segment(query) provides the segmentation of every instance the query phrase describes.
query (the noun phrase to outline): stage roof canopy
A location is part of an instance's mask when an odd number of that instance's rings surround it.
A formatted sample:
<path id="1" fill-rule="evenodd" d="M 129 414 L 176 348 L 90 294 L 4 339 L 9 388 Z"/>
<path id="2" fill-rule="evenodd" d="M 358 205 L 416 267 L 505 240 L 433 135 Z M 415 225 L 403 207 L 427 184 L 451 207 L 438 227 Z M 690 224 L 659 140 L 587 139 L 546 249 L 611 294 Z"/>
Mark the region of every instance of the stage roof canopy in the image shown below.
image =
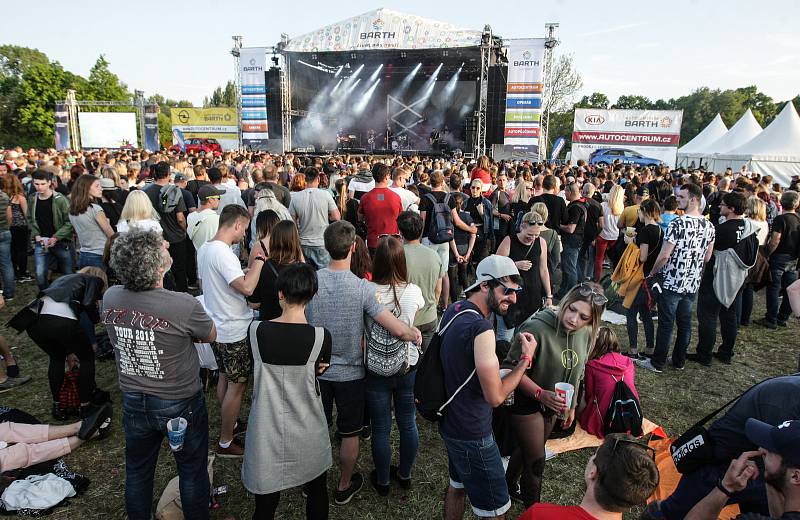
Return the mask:
<path id="1" fill-rule="evenodd" d="M 306 34 L 290 39 L 283 52 L 305 53 L 376 50 L 410 50 L 479 47 L 483 32 L 458 28 L 451 24 L 383 8 L 380 8 L 327 26 Z"/>

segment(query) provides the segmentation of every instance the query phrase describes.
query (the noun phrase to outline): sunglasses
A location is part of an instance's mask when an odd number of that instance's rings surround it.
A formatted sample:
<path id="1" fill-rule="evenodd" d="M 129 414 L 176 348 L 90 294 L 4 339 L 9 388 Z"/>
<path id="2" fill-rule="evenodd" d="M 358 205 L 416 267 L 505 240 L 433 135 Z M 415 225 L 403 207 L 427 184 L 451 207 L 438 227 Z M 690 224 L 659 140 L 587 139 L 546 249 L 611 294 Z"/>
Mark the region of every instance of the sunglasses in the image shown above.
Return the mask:
<path id="1" fill-rule="evenodd" d="M 527 225 L 538 226 L 544 226 L 545 222 L 543 221 L 527 221 L 525 222 Z"/>
<path id="2" fill-rule="evenodd" d="M 652 459 L 655 460 L 655 449 L 647 445 L 641 443 L 637 441 L 623 438 L 616 438 L 612 451 L 612 454 L 615 453 L 619 444 L 622 443 L 636 446 L 649 452 Z"/>
<path id="3" fill-rule="evenodd" d="M 482 277 L 487 276 L 489 277 L 503 287 L 503 295 L 508 296 L 512 294 L 518 295 L 524 290 L 521 287 L 515 288 L 508 287 L 507 285 L 500 280 L 490 274 L 485 273 L 480 275 Z"/>
<path id="4" fill-rule="evenodd" d="M 380 240 L 387 237 L 393 237 L 399 240 L 402 240 L 402 235 L 401 235 L 397 233 L 392 233 L 394 234 L 381 234 L 376 237 Z"/>
<path id="5" fill-rule="evenodd" d="M 471 189 L 474 190 L 480 190 L 481 188 L 481 186 L 471 186 Z"/>
<path id="6" fill-rule="evenodd" d="M 587 298 L 591 298 L 591 302 L 595 305 L 601 306 L 606 304 L 608 302 L 608 298 L 602 293 L 598 292 L 586 283 L 583 282 L 578 285 L 578 292 L 582 297 Z"/>

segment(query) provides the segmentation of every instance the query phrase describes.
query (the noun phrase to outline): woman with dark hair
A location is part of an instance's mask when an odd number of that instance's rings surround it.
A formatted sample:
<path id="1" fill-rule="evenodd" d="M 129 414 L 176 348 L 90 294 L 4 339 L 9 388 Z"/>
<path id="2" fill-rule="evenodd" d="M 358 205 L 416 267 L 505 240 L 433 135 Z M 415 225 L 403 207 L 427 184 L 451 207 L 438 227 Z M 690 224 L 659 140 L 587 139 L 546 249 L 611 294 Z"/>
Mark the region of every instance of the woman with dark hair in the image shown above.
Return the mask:
<path id="1" fill-rule="evenodd" d="M 316 520 L 328 519 L 327 471 L 332 464 L 331 448 L 325 415 L 316 380 L 329 366 L 332 343 L 331 335 L 326 329 L 308 325 L 305 314 L 306 306 L 318 290 L 316 271 L 305 263 L 296 263 L 286 267 L 280 275 L 276 284 L 282 311 L 280 316 L 270 321 L 254 321 L 249 328 L 249 341 L 254 362 L 254 383 L 242 470 L 242 480 L 245 488 L 256 495 L 253 519 L 273 519 L 283 490 L 303 485 L 307 496 L 306 518 Z"/>
<path id="2" fill-rule="evenodd" d="M 519 333 L 526 332 L 533 335 L 538 345 L 531 366 L 515 391 L 513 404 L 509 407 L 511 428 L 515 435 L 517 449 L 512 454 L 506 474 L 506 479 L 511 495 L 521 497 L 527 508 L 539 501 L 545 462 L 545 444 L 556 424 L 556 413 L 560 415 L 562 428 L 567 429 L 574 423 L 578 397 L 577 391 L 589 353 L 595 341 L 607 299 L 601 286 L 593 282 L 582 282 L 568 291 L 557 308 L 547 308 L 535 314 L 517 328 L 517 332 L 506 359 L 506 364 L 511 364 L 519 358 L 521 350 Z M 556 383 L 570 383 L 575 390 L 569 402 L 555 391 Z M 516 482 L 521 475 L 519 489 Z"/>
<path id="3" fill-rule="evenodd" d="M 70 197 L 70 206 L 69 219 L 78 237 L 80 244 L 79 268 L 87 266 L 102 267 L 102 258 L 106 242 L 115 232 L 98 201 L 102 196 L 102 188 L 100 179 L 90 175 L 82 175 L 75 182 Z"/>
<path id="4" fill-rule="evenodd" d="M 92 345 L 79 319 L 84 313 L 94 325 L 100 321 L 98 303 L 107 287 L 107 279 L 102 270 L 95 267 L 85 267 L 78 273 L 62 276 L 54 281 L 50 286 L 39 293 L 38 305 L 40 309 L 38 318 L 26 331 L 30 337 L 49 357 L 48 380 L 53 401 L 52 414 L 55 419 L 62 420 L 66 418 L 66 413 L 60 408 L 59 401 L 65 373 L 64 367 L 65 359 L 69 354 L 74 354 L 80 359 L 80 369 L 77 382 L 81 416 L 85 417 L 96 391 L 95 374 L 95 355 Z"/>
<path id="5" fill-rule="evenodd" d="M 269 257 L 269 241 L 272 230 L 281 219 L 279 215 L 271 209 L 267 209 L 258 213 L 255 219 L 254 225 L 253 242 L 249 257 L 248 265 L 258 256 Z"/>
<path id="6" fill-rule="evenodd" d="M 390 477 L 396 479 L 404 489 L 410 486 L 412 469 L 419 445 L 414 398 L 415 367 L 421 353 L 414 343 L 400 340 L 371 318 L 367 317 L 365 365 L 367 373 L 366 380 L 366 402 L 372 426 L 372 454 L 375 468 L 370 475 L 370 481 L 380 496 L 386 496 L 390 489 Z M 425 305 L 420 287 L 409 282 L 405 254 L 401 241 L 391 235 L 381 239 L 376 250 L 374 262 L 373 281 L 377 286 L 376 297 L 382 305 L 386 305 L 399 320 L 412 327 L 417 311 Z M 398 468 L 391 466 L 391 454 L 390 437 L 393 408 L 398 428 L 400 441 Z"/>
<path id="7" fill-rule="evenodd" d="M 368 248 L 362 236 L 356 235 L 355 240 L 355 250 L 352 255 L 350 268 L 351 272 L 360 278 L 372 281 L 372 275 L 373 263 L 370 257 Z"/>
<path id="8" fill-rule="evenodd" d="M 304 262 L 299 236 L 296 225 L 293 221 L 279 221 L 273 228 L 269 238 L 269 256 L 264 263 L 258 283 L 249 300 L 253 307 L 259 309 L 259 320 L 267 320 L 277 318 L 281 313 L 277 288 L 277 280 L 281 272 L 288 266 L 295 263 Z M 256 257 L 252 257 L 254 262 Z"/>

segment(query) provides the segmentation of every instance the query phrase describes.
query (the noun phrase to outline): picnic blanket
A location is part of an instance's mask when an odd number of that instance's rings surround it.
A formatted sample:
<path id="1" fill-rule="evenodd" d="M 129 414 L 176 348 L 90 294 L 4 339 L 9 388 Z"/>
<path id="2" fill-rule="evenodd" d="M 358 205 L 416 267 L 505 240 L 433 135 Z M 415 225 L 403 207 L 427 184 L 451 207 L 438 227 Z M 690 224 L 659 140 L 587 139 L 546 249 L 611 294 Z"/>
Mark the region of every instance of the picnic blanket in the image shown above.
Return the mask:
<path id="1" fill-rule="evenodd" d="M 573 434 L 568 437 L 560 439 L 552 439 L 547 441 L 546 448 L 555 453 L 561 453 L 586 448 L 599 447 L 603 442 L 603 440 L 593 435 L 588 433 L 578 424 Z M 644 417 L 642 426 L 644 435 L 651 433 L 662 438 L 666 436 L 661 427 Z"/>

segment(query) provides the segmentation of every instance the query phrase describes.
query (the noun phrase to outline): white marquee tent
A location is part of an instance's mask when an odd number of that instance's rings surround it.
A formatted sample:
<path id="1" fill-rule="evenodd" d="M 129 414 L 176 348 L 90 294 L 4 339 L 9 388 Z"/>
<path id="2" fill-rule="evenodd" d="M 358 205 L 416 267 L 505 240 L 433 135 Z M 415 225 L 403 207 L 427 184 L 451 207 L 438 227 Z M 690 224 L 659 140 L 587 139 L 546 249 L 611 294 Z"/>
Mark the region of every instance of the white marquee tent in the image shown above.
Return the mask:
<path id="1" fill-rule="evenodd" d="M 748 141 L 723 153 L 716 154 L 713 159 L 713 171 L 719 171 L 731 166 L 735 171 L 745 164 L 751 170 L 764 175 L 772 175 L 774 180 L 783 185 L 789 185 L 792 176 L 800 174 L 800 117 L 790 100 L 775 119 L 762 131 Z"/>
<path id="2" fill-rule="evenodd" d="M 703 158 L 705 154 L 703 152 L 704 148 L 720 138 L 727 133 L 728 129 L 723 122 L 720 114 L 717 114 L 715 118 L 698 134 L 692 140 L 677 150 L 677 166 L 687 166 L 693 161 Z"/>
<path id="3" fill-rule="evenodd" d="M 715 141 L 709 144 L 699 151 L 709 158 L 713 155 L 725 153 L 751 140 L 761 132 L 762 128 L 753 115 L 751 110 L 749 108 L 730 129 L 727 133 Z"/>

